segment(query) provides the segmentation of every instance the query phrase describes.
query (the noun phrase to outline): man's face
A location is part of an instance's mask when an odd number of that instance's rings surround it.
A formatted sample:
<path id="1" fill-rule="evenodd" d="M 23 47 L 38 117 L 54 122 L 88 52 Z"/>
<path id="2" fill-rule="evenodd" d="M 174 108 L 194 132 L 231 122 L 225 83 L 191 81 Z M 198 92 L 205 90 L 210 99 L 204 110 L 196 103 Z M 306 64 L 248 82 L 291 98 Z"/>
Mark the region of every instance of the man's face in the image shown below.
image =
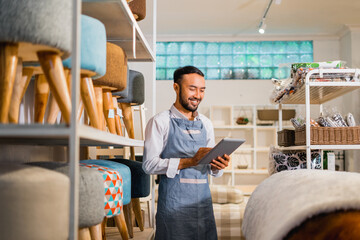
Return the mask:
<path id="1" fill-rule="evenodd" d="M 182 107 L 188 111 L 192 112 L 196 111 L 198 107 L 204 96 L 205 90 L 205 78 L 195 73 L 191 73 L 193 74 L 189 74 L 183 75 L 179 88 L 177 92 L 179 101 Z"/>

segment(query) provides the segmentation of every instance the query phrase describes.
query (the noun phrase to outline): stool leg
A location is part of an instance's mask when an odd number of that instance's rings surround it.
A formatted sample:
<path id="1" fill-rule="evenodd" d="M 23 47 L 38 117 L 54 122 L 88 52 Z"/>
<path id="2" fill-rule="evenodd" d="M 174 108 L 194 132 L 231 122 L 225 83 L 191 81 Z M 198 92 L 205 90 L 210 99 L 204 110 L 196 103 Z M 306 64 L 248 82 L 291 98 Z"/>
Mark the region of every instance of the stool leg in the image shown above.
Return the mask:
<path id="1" fill-rule="evenodd" d="M 122 210 L 120 214 L 115 216 L 115 222 L 118 229 L 120 233 L 123 240 L 128 240 L 128 231 L 126 225 L 124 214 L 124 213 Z"/>
<path id="2" fill-rule="evenodd" d="M 138 198 L 132 198 L 131 200 L 133 207 L 133 208 L 135 215 L 136 220 L 139 227 L 141 231 L 145 231 L 144 230 L 143 218 L 140 205 L 140 199 Z"/>
<path id="3" fill-rule="evenodd" d="M 57 53 L 53 52 L 38 52 L 37 54 L 43 71 L 49 83 L 51 92 L 53 93 L 56 100 L 62 113 L 62 115 L 66 123 L 70 123 L 71 105 L 71 101 L 66 79 L 63 67 L 61 58 Z"/>
<path id="4" fill-rule="evenodd" d="M 102 233 L 101 228 L 102 228 L 101 224 L 102 226 L 101 222 L 100 224 L 93 226 L 92 226 L 88 229 L 90 229 L 91 240 L 101 240 L 102 238 Z"/>
<path id="5" fill-rule="evenodd" d="M 12 95 L 16 72 L 18 59 L 17 54 L 18 56 L 18 44 L 2 43 L 0 45 L 0 123 L 8 123 L 8 115 L 10 106 L 11 96 Z"/>
<path id="6" fill-rule="evenodd" d="M 20 105 L 23 97 L 28 86 L 30 82 L 33 71 L 32 69 L 28 68 L 26 68 L 22 69 L 22 62 L 19 58 L 18 63 L 17 71 L 13 88 L 13 91 L 10 104 L 9 115 L 9 122 L 12 123 L 18 123 L 19 117 Z"/>
<path id="7" fill-rule="evenodd" d="M 80 97 L 79 102 L 79 107 L 77 113 L 77 118 L 78 122 L 80 122 L 84 109 L 84 104 L 82 100 L 81 99 Z"/>
<path id="8" fill-rule="evenodd" d="M 113 104 L 112 95 L 110 90 L 104 90 L 103 93 L 103 101 L 104 113 L 108 128 L 111 134 L 116 134 L 115 122 L 114 113 L 114 109 Z"/>
<path id="9" fill-rule="evenodd" d="M 113 103 L 115 115 L 115 124 L 117 135 L 123 136 L 122 131 L 121 121 L 120 116 L 119 116 L 117 111 L 118 107 L 118 105 L 116 97 L 113 97 Z"/>
<path id="10" fill-rule="evenodd" d="M 126 130 L 130 138 L 134 139 L 135 138 L 134 129 L 133 116 L 132 109 L 130 103 L 120 103 L 122 111 L 123 116 L 123 120 L 125 125 Z M 131 160 L 135 160 L 135 149 L 134 147 L 130 147 L 131 155 Z"/>
<path id="11" fill-rule="evenodd" d="M 104 219 L 102 223 L 101 222 L 101 226 L 102 232 L 101 230 L 102 235 L 102 239 L 105 240 L 106 240 L 106 236 L 105 229 L 107 223 L 107 219 L 105 216 Z"/>
<path id="12" fill-rule="evenodd" d="M 98 120 L 100 124 L 100 128 L 98 129 L 105 131 L 106 128 L 104 119 L 103 102 L 103 97 L 102 88 L 98 86 L 94 86 L 95 96 L 96 94 L 96 100 L 98 111 Z"/>
<path id="13" fill-rule="evenodd" d="M 35 83 L 35 108 L 34 121 L 37 123 L 42 123 L 44 118 L 46 107 L 48 101 L 49 91 L 49 85 L 47 80 L 46 79 L 44 74 L 40 74 L 36 76 Z"/>
<path id="14" fill-rule="evenodd" d="M 89 228 L 80 228 L 78 231 L 78 239 L 81 240 L 91 240 L 91 238 Z"/>
<path id="15" fill-rule="evenodd" d="M 60 110 L 60 109 L 53 94 L 51 92 L 49 100 L 49 109 L 48 114 L 46 120 L 47 123 L 50 124 L 55 124 L 57 119 L 58 114 Z"/>
<path id="16" fill-rule="evenodd" d="M 133 233 L 132 216 L 132 206 L 131 202 L 128 204 L 123 206 L 123 209 L 126 223 L 128 231 L 130 238 L 133 238 L 134 234 Z"/>
<path id="17" fill-rule="evenodd" d="M 88 115 L 90 119 L 90 124 L 95 128 L 100 129 L 100 124 L 98 120 L 98 114 L 99 116 L 97 109 L 96 98 L 93 83 L 91 78 L 86 76 L 82 76 L 81 79 L 81 85 L 80 83 L 81 89 L 81 97 Z"/>

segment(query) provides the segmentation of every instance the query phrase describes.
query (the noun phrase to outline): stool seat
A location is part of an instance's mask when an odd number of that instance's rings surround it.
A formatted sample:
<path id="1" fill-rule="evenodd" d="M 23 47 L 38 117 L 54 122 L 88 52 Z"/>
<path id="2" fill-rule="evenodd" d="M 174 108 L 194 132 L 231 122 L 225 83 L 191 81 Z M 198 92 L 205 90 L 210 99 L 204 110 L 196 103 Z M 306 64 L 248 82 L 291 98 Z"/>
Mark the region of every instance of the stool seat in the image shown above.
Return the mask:
<path id="1" fill-rule="evenodd" d="M 145 100 L 144 89 L 145 88 L 144 83 L 144 77 L 142 73 L 134 70 L 129 70 L 129 82 L 127 87 L 128 91 L 127 95 L 128 96 L 124 97 L 121 92 L 113 92 L 113 95 L 117 96 L 121 96 L 121 98 L 117 98 L 118 102 L 123 103 L 130 103 L 133 105 L 139 105 L 143 104 Z"/>
<path id="2" fill-rule="evenodd" d="M 117 162 L 125 165 L 129 167 L 131 171 L 131 183 L 132 181 L 131 190 L 131 197 L 134 198 L 138 198 L 147 197 L 150 193 L 150 175 L 146 174 L 142 168 L 142 163 L 140 162 L 135 161 L 126 159 L 111 159 L 111 161 Z"/>
<path id="3" fill-rule="evenodd" d="M 105 216 L 104 209 L 104 187 L 103 183 L 104 181 L 102 175 L 97 170 L 85 167 L 80 167 L 79 188 L 79 228 L 84 228 L 97 225 L 101 223 Z M 52 162 L 32 162 L 27 164 L 29 165 L 41 167 L 61 173 L 67 175 L 69 174 L 69 168 L 68 164 L 64 163 Z"/>
<path id="4" fill-rule="evenodd" d="M 12 240 L 25 239 L 35 239 L 39 240 L 56 239 L 62 240 L 69 238 L 69 205 L 70 181 L 68 177 L 63 174 L 53 171 L 38 167 L 8 163 L 0 163 L 0 187 L 1 191 L 0 204 L 0 239 Z"/>
<path id="5" fill-rule="evenodd" d="M 63 59 L 69 57 L 71 49 L 72 15 L 72 0 L 14 0 L 10 1 L 6 0 L 0 0 L 0 25 L 0 42 L 19 43 L 19 48 L 18 55 L 24 61 L 38 61 L 37 50 L 45 51 L 43 50 L 53 51 L 59 53 Z"/>
<path id="6" fill-rule="evenodd" d="M 81 38 L 80 61 L 80 68 L 82 73 L 86 73 L 93 78 L 98 78 L 103 76 L 106 72 L 106 35 L 105 26 L 98 20 L 94 18 L 85 15 L 81 15 Z M 71 62 L 71 58 L 69 58 L 63 61 L 64 68 L 72 68 Z"/>

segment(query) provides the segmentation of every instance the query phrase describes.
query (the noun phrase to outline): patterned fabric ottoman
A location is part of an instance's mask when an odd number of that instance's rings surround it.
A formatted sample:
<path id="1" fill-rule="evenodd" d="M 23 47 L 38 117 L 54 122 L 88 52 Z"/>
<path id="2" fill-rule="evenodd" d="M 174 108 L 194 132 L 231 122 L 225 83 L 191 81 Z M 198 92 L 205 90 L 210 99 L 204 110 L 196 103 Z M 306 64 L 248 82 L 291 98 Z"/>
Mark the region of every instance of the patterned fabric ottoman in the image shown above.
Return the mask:
<path id="1" fill-rule="evenodd" d="M 111 217 L 120 214 L 122 210 L 123 206 L 123 181 L 121 175 L 116 171 L 110 168 L 105 167 L 94 164 L 86 163 L 80 163 L 80 166 L 84 166 L 90 168 L 94 168 L 103 174 L 105 192 L 104 199 L 104 208 L 106 217 L 110 218 Z"/>

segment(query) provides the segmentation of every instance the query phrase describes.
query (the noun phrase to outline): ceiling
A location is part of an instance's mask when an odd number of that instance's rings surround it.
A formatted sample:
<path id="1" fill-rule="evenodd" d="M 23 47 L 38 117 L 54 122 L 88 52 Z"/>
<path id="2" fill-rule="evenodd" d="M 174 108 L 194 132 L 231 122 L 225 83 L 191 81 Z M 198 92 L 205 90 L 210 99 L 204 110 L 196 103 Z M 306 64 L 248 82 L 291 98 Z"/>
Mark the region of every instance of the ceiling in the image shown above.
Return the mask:
<path id="1" fill-rule="evenodd" d="M 157 0 L 157 32 L 158 36 L 164 35 L 232 35 L 236 36 L 255 35 L 259 35 L 258 28 L 260 22 L 270 0 L 162 0 Z M 360 26 L 360 0 L 282 0 L 280 4 L 276 4 L 274 0 L 267 14 L 266 21 L 266 31 L 264 35 L 337 35 L 343 29 L 345 25 L 354 26 Z"/>

